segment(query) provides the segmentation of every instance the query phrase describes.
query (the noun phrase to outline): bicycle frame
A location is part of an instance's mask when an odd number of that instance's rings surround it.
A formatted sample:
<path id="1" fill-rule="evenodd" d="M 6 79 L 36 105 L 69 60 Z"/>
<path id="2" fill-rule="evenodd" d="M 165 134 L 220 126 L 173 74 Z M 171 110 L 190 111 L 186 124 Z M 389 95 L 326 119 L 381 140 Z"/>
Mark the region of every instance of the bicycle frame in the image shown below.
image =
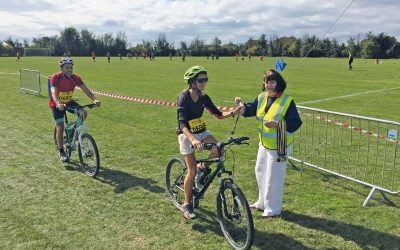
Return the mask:
<path id="1" fill-rule="evenodd" d="M 222 178 L 222 174 L 227 174 L 229 175 L 229 179 L 233 182 L 233 175 L 232 171 L 225 170 L 224 163 L 223 155 L 220 154 L 222 152 L 218 152 L 220 156 L 217 158 L 196 160 L 197 163 L 207 162 L 208 163 L 217 163 L 217 167 L 213 172 L 209 173 L 207 182 L 204 184 L 203 188 L 196 193 L 195 196 L 200 197 L 202 197 L 215 178 L 215 177 L 219 177 L 218 178 L 219 185 L 221 185 L 223 180 Z"/>
<path id="2" fill-rule="evenodd" d="M 89 133 L 89 132 L 88 128 L 84 125 L 84 122 L 81 116 L 77 114 L 79 113 L 78 112 L 74 112 L 78 117 L 73 123 L 75 128 L 74 129 L 74 134 L 70 143 L 70 147 L 71 151 L 74 151 L 76 146 L 77 139 L 81 147 L 82 155 L 85 152 L 84 147 L 82 140 L 82 134 L 85 133 Z M 65 116 L 64 114 L 65 119 L 65 123 L 67 126 L 68 122 L 67 114 L 65 111 Z M 92 150 L 91 145 L 92 147 L 91 143 L 88 143 L 89 150 Z M 68 130 L 66 126 L 64 130 Z"/>

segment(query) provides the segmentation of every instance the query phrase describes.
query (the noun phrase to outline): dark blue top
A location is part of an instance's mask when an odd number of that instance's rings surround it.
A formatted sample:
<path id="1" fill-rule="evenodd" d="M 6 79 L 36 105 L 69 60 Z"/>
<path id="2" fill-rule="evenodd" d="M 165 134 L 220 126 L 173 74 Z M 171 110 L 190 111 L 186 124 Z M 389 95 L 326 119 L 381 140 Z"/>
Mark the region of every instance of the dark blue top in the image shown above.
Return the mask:
<path id="1" fill-rule="evenodd" d="M 286 124 L 287 128 L 285 129 L 290 133 L 292 133 L 299 129 L 302 124 L 298 111 L 295 104 L 293 100 L 292 100 L 286 113 L 284 117 Z M 245 108 L 245 113 L 242 115 L 245 117 L 249 117 L 256 116 L 258 101 L 258 96 L 253 102 L 244 104 Z M 266 111 L 268 110 L 273 103 L 277 98 L 278 97 L 274 97 L 268 96 Z"/>
<path id="2" fill-rule="evenodd" d="M 178 134 L 181 134 L 184 127 L 186 127 L 190 130 L 191 129 L 188 122 L 190 120 L 202 117 L 205 108 L 213 115 L 218 118 L 221 118 L 222 112 L 215 106 L 210 97 L 206 94 L 201 95 L 198 101 L 194 102 L 190 95 L 190 91 L 186 90 L 179 95 L 178 99 L 177 108 L 178 130 Z M 204 129 L 196 132 L 199 133 L 203 132 L 207 129 Z"/>

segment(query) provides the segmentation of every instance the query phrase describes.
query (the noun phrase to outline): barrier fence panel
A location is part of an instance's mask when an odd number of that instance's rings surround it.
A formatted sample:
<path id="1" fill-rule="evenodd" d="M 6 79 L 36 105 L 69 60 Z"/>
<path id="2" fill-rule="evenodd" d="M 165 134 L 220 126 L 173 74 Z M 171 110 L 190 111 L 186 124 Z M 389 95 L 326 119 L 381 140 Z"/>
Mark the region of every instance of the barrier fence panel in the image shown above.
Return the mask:
<path id="1" fill-rule="evenodd" d="M 20 89 L 19 94 L 21 91 L 30 92 L 34 94 L 34 97 L 36 94 L 40 95 L 41 91 L 40 72 L 35 70 L 27 69 L 20 69 Z"/>
<path id="2" fill-rule="evenodd" d="M 400 194 L 400 173 L 398 153 L 400 122 L 390 121 L 312 108 L 297 106 L 304 125 L 295 134 L 295 140 L 293 146 L 293 150 L 288 162 L 292 164 L 297 163 L 307 166 L 371 187 L 371 191 L 363 205 L 366 206 L 373 195 L 378 190 L 386 200 L 391 203 L 384 193 L 395 194 Z"/>

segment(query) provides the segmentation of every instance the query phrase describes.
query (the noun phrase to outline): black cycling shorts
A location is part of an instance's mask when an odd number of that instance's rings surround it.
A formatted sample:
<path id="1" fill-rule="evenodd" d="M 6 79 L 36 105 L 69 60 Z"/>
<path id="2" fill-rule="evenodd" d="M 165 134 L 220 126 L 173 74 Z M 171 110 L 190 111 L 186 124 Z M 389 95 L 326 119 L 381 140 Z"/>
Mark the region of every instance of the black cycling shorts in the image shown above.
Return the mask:
<path id="1" fill-rule="evenodd" d="M 62 111 L 57 108 L 51 108 L 52 112 L 56 125 L 64 123 L 64 116 L 66 111 L 65 109 Z M 73 101 L 72 101 L 67 104 L 66 103 L 66 107 L 72 108 L 75 109 L 81 109 L 81 107 L 77 102 Z M 72 113 L 71 111 L 68 112 Z"/>

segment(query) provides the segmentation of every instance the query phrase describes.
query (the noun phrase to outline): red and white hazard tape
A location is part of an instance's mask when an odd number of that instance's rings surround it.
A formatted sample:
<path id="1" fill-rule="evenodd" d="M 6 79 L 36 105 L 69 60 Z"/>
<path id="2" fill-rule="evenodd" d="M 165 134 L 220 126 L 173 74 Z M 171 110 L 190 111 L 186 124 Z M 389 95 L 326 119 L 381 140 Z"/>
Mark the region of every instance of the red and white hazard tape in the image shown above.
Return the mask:
<path id="1" fill-rule="evenodd" d="M 164 101 L 133 97 L 116 94 L 95 90 L 90 90 L 94 93 L 99 95 L 111 97 L 117 99 L 135 102 L 138 102 L 146 104 L 150 104 L 159 105 L 163 106 L 176 107 L 176 103 L 172 102 Z M 385 140 L 395 143 L 399 143 L 399 141 L 394 139 L 389 138 L 383 135 L 379 135 L 376 133 L 362 129 L 357 127 L 351 126 L 348 124 L 318 116 L 315 116 L 315 118 L 322 121 L 326 121 L 333 124 L 346 128 L 351 129 L 357 131 L 361 131 L 361 133 Z M 230 111 L 234 109 L 235 108 L 227 107 L 217 107 L 219 110 L 224 111 Z M 311 114 L 305 113 L 300 111 L 299 113 L 300 113 L 307 116 L 314 116 Z"/>
<path id="2" fill-rule="evenodd" d="M 379 135 L 376 133 L 362 129 L 362 128 L 352 126 L 349 124 L 340 122 L 335 120 L 327 119 L 323 117 L 318 116 L 314 116 L 315 119 L 323 121 L 328 121 L 326 122 L 331 123 L 339 126 L 357 131 L 359 131 L 364 134 L 368 135 L 391 142 L 395 143 L 399 143 L 399 141 L 394 139 L 388 138 L 388 137 L 383 135 Z M 299 113 L 306 116 L 313 117 L 313 115 L 308 113 L 306 113 L 299 111 Z"/>
<path id="3" fill-rule="evenodd" d="M 134 102 L 138 102 L 148 104 L 160 105 L 163 106 L 176 107 L 176 103 L 172 102 L 156 100 L 147 99 L 134 97 L 127 96 L 110 93 L 105 92 L 96 90 L 90 90 L 94 93 L 99 95 L 111 97 L 117 99 L 125 100 Z M 234 109 L 230 107 L 229 107 L 216 107 L 220 110 L 225 111 L 229 111 Z"/>

